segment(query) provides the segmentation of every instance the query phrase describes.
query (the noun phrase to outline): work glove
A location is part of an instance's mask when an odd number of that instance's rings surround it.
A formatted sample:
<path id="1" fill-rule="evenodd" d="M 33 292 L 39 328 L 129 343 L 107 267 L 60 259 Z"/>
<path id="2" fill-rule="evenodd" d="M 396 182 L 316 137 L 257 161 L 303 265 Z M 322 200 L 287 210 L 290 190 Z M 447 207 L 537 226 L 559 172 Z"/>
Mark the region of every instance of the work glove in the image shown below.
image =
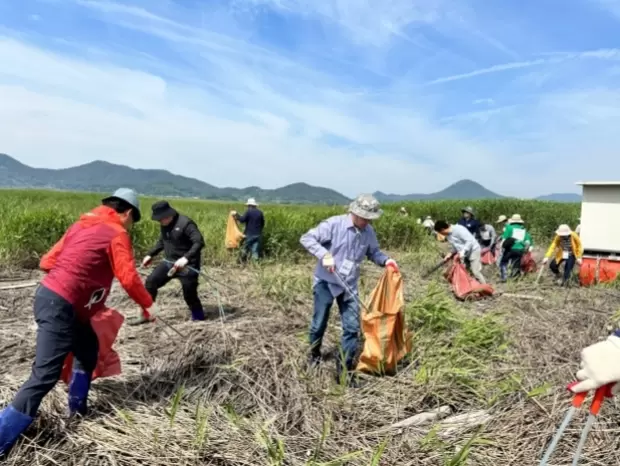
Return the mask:
<path id="1" fill-rule="evenodd" d="M 589 346 L 582 350 L 581 355 L 581 369 L 577 372 L 576 377 L 581 381 L 569 389 L 575 393 L 591 391 L 610 383 L 615 383 L 611 390 L 614 395 L 620 390 L 620 388 L 616 382 L 620 381 L 620 338 L 615 335 L 610 335 L 607 339 Z"/>
<path id="2" fill-rule="evenodd" d="M 464 261 L 465 257 L 465 252 L 464 250 L 460 252 L 459 253 L 459 259 L 462 263 Z"/>
<path id="3" fill-rule="evenodd" d="M 230 213 L 231 216 L 236 216 L 237 214 L 238 213 L 234 210 L 231 210 Z"/>
<path id="4" fill-rule="evenodd" d="M 385 267 L 387 268 L 391 268 L 394 272 L 399 272 L 399 268 L 396 262 L 392 259 L 388 259 L 385 263 Z"/>
<path id="5" fill-rule="evenodd" d="M 454 254 L 455 253 L 449 253 L 445 256 L 444 257 L 444 262 L 446 262 L 452 258 Z"/>
<path id="6" fill-rule="evenodd" d="M 544 265 L 548 263 L 549 259 L 548 257 L 544 257 L 542 261 L 543 266 Z"/>
<path id="7" fill-rule="evenodd" d="M 328 253 L 323 256 L 322 261 L 322 265 L 328 272 L 333 273 L 335 269 L 335 262 L 333 256 L 329 253 Z"/>
<path id="8" fill-rule="evenodd" d="M 578 265 L 582 265 L 583 261 L 583 259 L 581 258 L 577 258 L 576 261 Z"/>
<path id="9" fill-rule="evenodd" d="M 160 309 L 158 305 L 154 302 L 153 302 L 152 306 L 146 310 L 150 315 L 153 319 L 154 318 L 160 313 Z"/>
<path id="10" fill-rule="evenodd" d="M 183 269 L 188 263 L 188 259 L 185 257 L 180 257 L 174 264 L 174 268 L 178 270 Z"/>
<path id="11" fill-rule="evenodd" d="M 146 256 L 145 256 L 142 262 L 142 267 L 147 267 L 151 264 L 152 258 L 152 257 L 148 255 Z"/>

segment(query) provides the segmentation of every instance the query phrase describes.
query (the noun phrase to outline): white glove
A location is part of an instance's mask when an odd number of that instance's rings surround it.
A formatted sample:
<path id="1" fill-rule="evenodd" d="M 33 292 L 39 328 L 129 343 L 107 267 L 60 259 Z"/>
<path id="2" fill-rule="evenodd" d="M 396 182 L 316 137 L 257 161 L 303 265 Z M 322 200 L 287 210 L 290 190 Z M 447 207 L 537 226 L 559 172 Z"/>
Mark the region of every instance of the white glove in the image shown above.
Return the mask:
<path id="1" fill-rule="evenodd" d="M 174 264 L 174 268 L 179 270 L 184 268 L 188 263 L 188 259 L 185 257 L 180 257 Z"/>
<path id="2" fill-rule="evenodd" d="M 155 317 L 159 314 L 160 310 L 159 306 L 154 302 L 153 302 L 152 306 L 145 310 L 152 316 L 150 317 Z"/>
<path id="3" fill-rule="evenodd" d="M 581 355 L 581 368 L 576 375 L 577 379 L 581 381 L 570 389 L 575 393 L 594 390 L 609 383 L 620 381 L 620 338 L 614 335 L 610 335 L 607 339 L 589 346 L 582 350 Z M 616 394 L 620 388 L 617 383 L 612 389 L 612 393 Z"/>
<path id="4" fill-rule="evenodd" d="M 534 249 L 533 246 L 530 246 L 528 250 L 528 252 L 533 252 Z"/>
<path id="5" fill-rule="evenodd" d="M 582 265 L 583 261 L 583 259 L 581 258 L 577 258 L 576 261 L 578 265 Z"/>
<path id="6" fill-rule="evenodd" d="M 150 264 L 152 260 L 152 257 L 147 255 L 148 256 L 145 256 L 142 262 L 142 267 L 148 267 Z"/>
<path id="7" fill-rule="evenodd" d="M 238 213 L 234 210 L 232 210 L 231 212 L 230 210 L 230 215 L 232 216 L 236 216 L 237 214 Z"/>
<path id="8" fill-rule="evenodd" d="M 329 272 L 333 272 L 335 268 L 335 262 L 333 256 L 329 253 L 328 253 L 323 256 L 322 261 L 322 266 L 328 270 Z"/>
<path id="9" fill-rule="evenodd" d="M 547 264 L 549 260 L 549 258 L 548 257 L 544 257 L 542 261 L 542 264 Z"/>
<path id="10" fill-rule="evenodd" d="M 465 258 L 465 252 L 464 250 L 460 252 L 459 253 L 459 258 L 462 262 Z"/>

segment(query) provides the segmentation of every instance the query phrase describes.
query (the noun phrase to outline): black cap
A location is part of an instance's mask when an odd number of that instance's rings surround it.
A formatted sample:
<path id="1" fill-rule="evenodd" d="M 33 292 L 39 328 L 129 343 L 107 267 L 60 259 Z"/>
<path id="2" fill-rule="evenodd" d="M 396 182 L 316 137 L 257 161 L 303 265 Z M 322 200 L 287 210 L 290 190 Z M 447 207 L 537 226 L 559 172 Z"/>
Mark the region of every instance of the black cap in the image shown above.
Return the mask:
<path id="1" fill-rule="evenodd" d="M 151 218 L 155 221 L 159 221 L 165 218 L 169 217 L 173 217 L 177 214 L 176 210 L 171 207 L 167 201 L 157 201 L 152 206 L 152 214 Z"/>

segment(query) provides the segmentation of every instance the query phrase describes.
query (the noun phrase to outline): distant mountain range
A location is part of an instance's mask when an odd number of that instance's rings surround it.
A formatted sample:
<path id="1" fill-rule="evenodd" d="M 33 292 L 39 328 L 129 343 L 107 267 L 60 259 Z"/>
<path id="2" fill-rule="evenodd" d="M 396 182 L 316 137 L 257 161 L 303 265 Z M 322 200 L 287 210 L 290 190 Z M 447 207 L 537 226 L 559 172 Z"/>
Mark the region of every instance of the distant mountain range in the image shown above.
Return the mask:
<path id="1" fill-rule="evenodd" d="M 262 189 L 258 187 L 236 188 L 220 188 L 195 179 L 173 174 L 165 170 L 137 169 L 101 161 L 95 161 L 84 165 L 63 169 L 47 169 L 30 167 L 5 154 L 0 154 L 0 187 L 11 188 L 42 188 L 81 191 L 110 192 L 121 186 L 131 188 L 144 195 L 191 197 L 218 200 L 242 201 L 254 196 L 259 202 L 286 203 L 345 204 L 351 201 L 347 197 L 331 189 L 313 186 L 303 183 L 296 183 L 276 189 Z"/>
<path id="2" fill-rule="evenodd" d="M 373 194 L 380 202 L 397 202 L 427 200 L 449 200 L 453 199 L 458 200 L 495 199 L 502 199 L 508 197 L 496 193 L 489 190 L 475 181 L 464 179 L 453 184 L 441 191 L 429 194 L 412 194 L 402 195 L 388 194 L 378 191 Z M 581 202 L 581 195 L 572 193 L 553 193 L 535 198 L 535 200 L 561 202 Z"/>
<path id="3" fill-rule="evenodd" d="M 176 175 L 165 170 L 136 169 L 103 161 L 95 161 L 79 166 L 63 169 L 50 169 L 30 167 L 5 154 L 0 154 L 0 187 L 9 188 L 36 188 L 78 191 L 109 192 L 120 186 L 132 188 L 144 195 L 174 197 L 189 197 L 218 200 L 241 201 L 253 196 L 261 202 L 278 203 L 324 204 L 346 204 L 351 200 L 335 190 L 313 186 L 303 183 L 296 183 L 276 189 L 263 189 L 254 186 L 245 188 L 220 188 L 192 178 Z M 462 180 L 438 192 L 430 194 L 420 194 L 398 195 L 379 192 L 373 193 L 380 202 L 397 202 L 421 200 L 455 199 L 459 200 L 498 199 L 505 197 L 491 191 L 471 180 Z M 565 202 L 580 202 L 581 195 L 568 193 L 542 196 L 536 199 L 543 200 Z"/>

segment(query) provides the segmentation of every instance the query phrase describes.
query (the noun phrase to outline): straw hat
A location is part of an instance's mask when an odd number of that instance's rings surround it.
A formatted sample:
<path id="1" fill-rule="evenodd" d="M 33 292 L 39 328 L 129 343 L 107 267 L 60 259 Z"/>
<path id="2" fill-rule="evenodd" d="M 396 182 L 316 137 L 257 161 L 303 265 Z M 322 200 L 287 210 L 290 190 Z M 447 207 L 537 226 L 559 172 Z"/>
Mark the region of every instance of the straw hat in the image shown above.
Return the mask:
<path id="1" fill-rule="evenodd" d="M 249 198 L 246 203 L 246 206 L 252 206 L 257 207 L 258 205 L 255 199 L 253 198 Z"/>
<path id="2" fill-rule="evenodd" d="M 561 224 L 556 231 L 556 234 L 559 236 L 569 236 L 572 232 L 571 228 L 566 224 Z"/>
<path id="3" fill-rule="evenodd" d="M 523 224 L 524 222 L 519 214 L 513 214 L 511 218 L 508 221 L 509 224 Z"/>
<path id="4" fill-rule="evenodd" d="M 496 223 L 498 224 L 503 223 L 507 221 L 507 216 L 505 215 L 500 215 L 497 220 Z"/>

